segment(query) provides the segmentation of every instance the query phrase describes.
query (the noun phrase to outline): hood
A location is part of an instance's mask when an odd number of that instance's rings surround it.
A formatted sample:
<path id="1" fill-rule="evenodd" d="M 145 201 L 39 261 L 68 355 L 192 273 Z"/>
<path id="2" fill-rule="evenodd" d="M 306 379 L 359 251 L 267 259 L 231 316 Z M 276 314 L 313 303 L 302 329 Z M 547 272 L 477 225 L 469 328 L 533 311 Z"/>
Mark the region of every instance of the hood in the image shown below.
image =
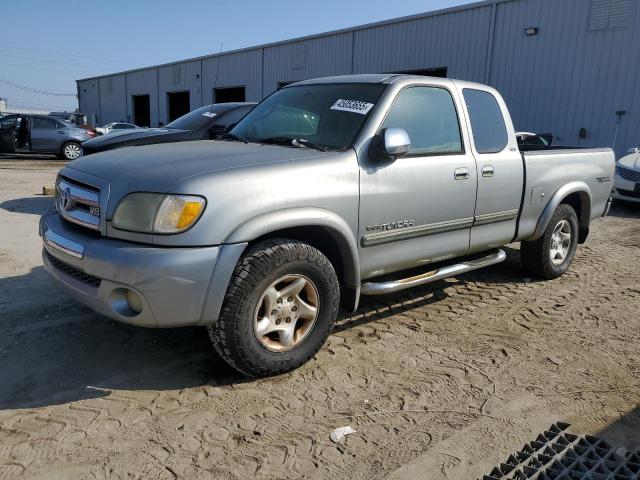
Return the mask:
<path id="1" fill-rule="evenodd" d="M 618 161 L 618 165 L 631 169 L 640 170 L 640 153 L 631 154 L 626 156 L 622 158 Z"/>
<path id="2" fill-rule="evenodd" d="M 129 129 L 126 130 L 113 132 L 107 135 L 100 136 L 83 143 L 83 147 L 85 146 L 89 148 L 99 148 L 116 143 L 134 141 L 138 139 L 149 139 L 166 136 L 182 136 L 190 132 L 186 130 L 159 128 Z"/>
<path id="3" fill-rule="evenodd" d="M 330 154 L 310 149 L 237 142 L 205 140 L 129 147 L 106 151 L 79 158 L 66 166 L 61 173 L 68 169 L 77 170 L 100 178 L 109 182 L 112 196 L 119 196 L 117 192 L 126 193 L 138 191 L 167 192 L 172 185 L 184 178 L 212 172 L 271 163 L 322 157 Z"/>

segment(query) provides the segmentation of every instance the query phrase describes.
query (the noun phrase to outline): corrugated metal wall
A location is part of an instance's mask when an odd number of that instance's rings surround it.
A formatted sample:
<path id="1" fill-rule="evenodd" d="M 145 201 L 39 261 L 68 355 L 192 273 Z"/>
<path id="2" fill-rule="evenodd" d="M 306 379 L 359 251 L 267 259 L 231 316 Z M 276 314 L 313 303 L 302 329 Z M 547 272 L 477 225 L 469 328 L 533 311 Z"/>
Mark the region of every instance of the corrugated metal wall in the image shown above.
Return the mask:
<path id="1" fill-rule="evenodd" d="M 623 110 L 628 112 L 622 119 L 616 144 L 619 153 L 640 141 L 640 98 L 636 84 L 640 74 L 640 38 L 638 34 L 640 2 L 630 2 L 629 21 L 636 28 L 610 28 L 590 29 L 591 15 L 590 1 L 584 0 L 527 0 L 501 4 L 497 10 L 493 59 L 490 81 L 504 95 L 518 129 L 541 132 L 552 132 L 559 137 L 559 143 L 588 146 L 612 146 L 618 118 L 615 112 Z M 523 32 L 526 27 L 538 27 L 539 31 L 536 36 L 526 36 Z M 585 128 L 588 136 L 583 139 L 579 138 L 579 130 Z M 597 0 L 592 3 L 603 3 Z"/>
<path id="2" fill-rule="evenodd" d="M 126 97 L 127 107 L 127 121 L 134 122 L 133 103 L 132 99 L 133 95 L 150 95 L 150 117 L 151 125 L 157 125 L 160 120 L 158 107 L 157 68 L 150 68 L 144 70 L 132 72 L 126 74 L 126 81 L 127 93 Z"/>
<path id="3" fill-rule="evenodd" d="M 98 113 L 100 123 L 131 117 L 131 95 L 148 93 L 151 97 L 151 123 L 167 122 L 166 92 L 186 90 L 190 92 L 192 109 L 211 102 L 214 87 L 244 86 L 247 100 L 257 101 L 274 91 L 280 82 L 288 82 L 322 76 L 356 73 L 392 72 L 446 67 L 449 77 L 488 83 L 502 91 L 511 110 L 517 130 L 554 133 L 559 143 L 589 146 L 612 146 L 618 120 L 617 111 L 627 111 L 620 121 L 616 147 L 618 154 L 640 142 L 640 89 L 635 88 L 640 75 L 640 2 L 633 0 L 496 0 L 450 10 L 243 50 L 127 73 L 125 78 L 123 74 L 99 78 L 101 88 L 91 87 L 97 79 L 79 81 L 81 111 Z M 524 35 L 527 27 L 537 27 L 537 36 Z M 586 138 L 579 138 L 580 129 L 586 129 Z M 107 78 L 111 78 L 112 88 L 107 90 Z"/>
<path id="4" fill-rule="evenodd" d="M 108 77 L 99 78 L 100 104 L 100 120 L 104 123 L 112 121 L 125 121 L 127 116 L 125 75 L 121 74 Z M 90 113 L 86 111 L 82 113 Z"/>
<path id="5" fill-rule="evenodd" d="M 246 101 L 260 101 L 263 96 L 261 87 L 262 75 L 262 49 L 254 49 L 202 59 L 202 80 L 203 96 L 205 105 L 213 102 L 213 92 L 214 88 L 245 86 Z"/>
<path id="6" fill-rule="evenodd" d="M 449 77 L 482 82 L 484 78 L 487 48 L 492 6 L 486 5 L 481 7 L 418 19 L 389 24 L 361 30 L 355 32 L 354 73 L 389 72 L 398 72 L 410 70 L 447 67 Z"/>
<path id="7" fill-rule="evenodd" d="M 341 75 L 350 74 L 352 69 L 352 33 L 344 33 L 315 38 L 303 41 L 283 44 L 264 48 L 264 73 L 263 77 L 265 97 L 277 89 L 279 82 L 289 82 L 324 76 Z"/>
<path id="8" fill-rule="evenodd" d="M 98 125 L 101 125 L 100 112 L 100 104 L 99 79 L 90 79 L 88 80 L 80 81 L 77 83 L 79 99 L 79 108 L 82 113 L 91 113 L 95 114 Z"/>
<path id="9" fill-rule="evenodd" d="M 159 91 L 158 104 L 159 120 L 164 124 L 168 123 L 167 93 L 173 92 L 186 91 L 190 91 L 190 110 L 203 106 L 201 69 L 202 63 L 200 60 L 195 60 L 162 67 L 158 67 L 158 93 Z"/>

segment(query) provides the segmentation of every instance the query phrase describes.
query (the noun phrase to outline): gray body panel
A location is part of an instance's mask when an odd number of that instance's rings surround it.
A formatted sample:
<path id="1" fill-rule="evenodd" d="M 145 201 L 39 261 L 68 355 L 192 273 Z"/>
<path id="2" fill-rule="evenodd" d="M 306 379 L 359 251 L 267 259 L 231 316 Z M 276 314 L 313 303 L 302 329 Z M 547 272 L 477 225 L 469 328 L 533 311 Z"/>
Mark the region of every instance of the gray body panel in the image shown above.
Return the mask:
<path id="1" fill-rule="evenodd" d="M 569 195 L 578 195 L 582 202 L 580 227 L 588 230 L 590 220 L 603 214 L 609 196 L 614 165 L 611 149 L 555 150 L 520 154 L 507 108 L 498 92 L 486 86 L 444 79 L 394 75 L 360 75 L 314 80 L 303 83 L 382 82 L 388 85 L 351 149 L 341 152 L 322 152 L 311 149 L 221 141 L 200 141 L 119 149 L 76 160 L 61 171 L 62 176 L 100 191 L 101 215 L 96 238 L 79 234 L 55 213 L 44 218 L 41 227 L 86 246 L 82 259 L 48 245 L 44 248 L 73 267 L 105 280 L 102 285 L 129 285 L 143 296 L 154 313 L 153 319 L 121 318 L 110 306 L 108 292 L 91 297 L 74 294 L 76 298 L 119 321 L 156 326 L 210 324 L 216 320 L 234 267 L 248 244 L 258 238 L 299 227 L 328 233 L 340 252 L 342 286 L 359 291 L 361 280 L 494 248 L 516 240 L 531 240 L 542 234 L 556 206 Z M 378 132 L 389 108 L 400 91 L 413 85 L 430 85 L 450 90 L 458 113 L 464 150 L 462 154 L 403 157 L 386 161 L 374 160 L 369 153 L 372 139 Z M 191 229 L 176 235 L 154 235 L 120 231 L 110 225 L 114 210 L 125 194 L 142 191 L 201 195 L 208 201 L 203 215 Z M 478 154 L 473 144 L 473 133 L 461 92 L 464 87 L 485 90 L 497 97 L 508 132 L 508 145 L 496 154 Z M 195 308 L 181 316 L 172 304 L 182 304 L 187 297 Z M 59 272 L 54 275 L 70 292 L 76 292 Z M 469 171 L 463 180 L 454 175 L 460 167 Z M 489 166 L 493 175 L 485 175 Z"/>

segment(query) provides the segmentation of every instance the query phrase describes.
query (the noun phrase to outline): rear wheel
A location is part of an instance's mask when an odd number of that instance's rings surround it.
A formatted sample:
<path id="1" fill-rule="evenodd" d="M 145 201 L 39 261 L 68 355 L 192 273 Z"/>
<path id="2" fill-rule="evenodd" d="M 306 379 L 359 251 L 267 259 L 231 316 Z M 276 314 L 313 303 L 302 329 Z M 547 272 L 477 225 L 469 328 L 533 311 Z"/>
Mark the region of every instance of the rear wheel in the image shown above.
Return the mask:
<path id="1" fill-rule="evenodd" d="M 539 239 L 530 242 L 522 241 L 521 246 L 521 257 L 523 265 L 528 271 L 544 279 L 551 279 L 556 278 L 565 273 L 569 267 L 575 255 L 578 237 L 578 221 L 574 208 L 567 204 L 561 204 L 556 210 L 543 234 Z"/>
<path id="2" fill-rule="evenodd" d="M 82 151 L 79 143 L 75 142 L 66 142 L 63 146 L 61 150 L 61 157 L 67 160 L 74 160 L 80 157 L 82 153 Z"/>
<path id="3" fill-rule="evenodd" d="M 215 349 L 232 367 L 249 376 L 266 376 L 283 373 L 294 369 L 306 362 L 322 347 L 332 328 L 337 315 L 339 299 L 339 286 L 337 276 L 329 260 L 318 250 L 306 244 L 291 240 L 270 240 L 254 245 L 243 257 L 237 265 L 227 291 L 219 319 L 208 331 Z"/>

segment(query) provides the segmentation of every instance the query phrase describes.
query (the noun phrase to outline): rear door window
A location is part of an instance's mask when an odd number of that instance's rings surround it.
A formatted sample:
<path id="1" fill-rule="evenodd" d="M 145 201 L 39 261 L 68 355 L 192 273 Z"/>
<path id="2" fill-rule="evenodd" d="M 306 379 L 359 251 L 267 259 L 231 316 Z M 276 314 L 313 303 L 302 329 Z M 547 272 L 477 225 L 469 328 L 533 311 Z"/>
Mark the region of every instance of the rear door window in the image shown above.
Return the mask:
<path id="1" fill-rule="evenodd" d="M 57 129 L 57 123 L 55 119 L 37 117 L 33 117 L 33 127 L 31 128 L 38 129 Z"/>
<path id="2" fill-rule="evenodd" d="M 503 115 L 499 105 L 495 97 L 490 93 L 485 91 L 472 89 L 463 89 L 463 95 L 469 114 L 473 135 L 473 139 L 476 150 L 479 154 L 492 153 L 497 153 L 503 150 L 508 144 L 508 135 Z"/>

